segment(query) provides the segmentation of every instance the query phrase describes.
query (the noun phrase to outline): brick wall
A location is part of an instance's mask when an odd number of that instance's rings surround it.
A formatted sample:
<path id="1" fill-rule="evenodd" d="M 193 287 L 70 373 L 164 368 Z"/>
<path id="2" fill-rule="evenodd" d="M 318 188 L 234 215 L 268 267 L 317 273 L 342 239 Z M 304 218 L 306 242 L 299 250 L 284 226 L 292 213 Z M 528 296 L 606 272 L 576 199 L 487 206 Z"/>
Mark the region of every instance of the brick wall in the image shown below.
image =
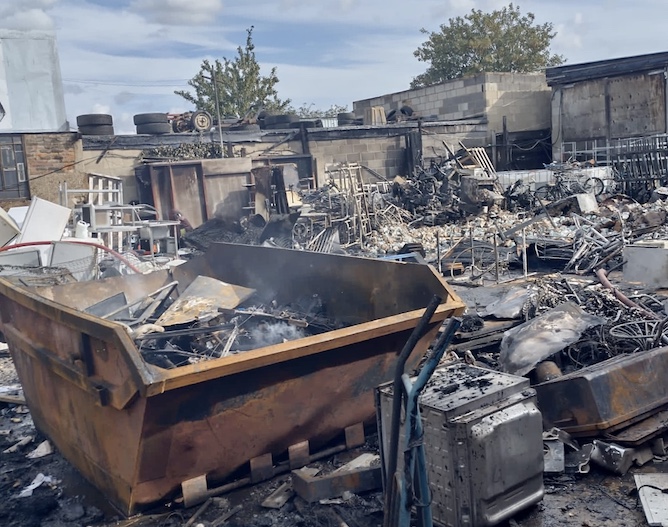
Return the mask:
<path id="1" fill-rule="evenodd" d="M 77 133 L 63 132 L 65 133 L 41 133 L 27 134 L 23 136 L 27 166 L 30 191 L 31 197 L 39 197 L 57 203 L 59 202 L 59 186 L 60 182 L 67 182 L 68 188 L 83 188 L 84 182 L 84 172 L 76 162 L 81 160 L 83 153 L 81 143 Z"/>

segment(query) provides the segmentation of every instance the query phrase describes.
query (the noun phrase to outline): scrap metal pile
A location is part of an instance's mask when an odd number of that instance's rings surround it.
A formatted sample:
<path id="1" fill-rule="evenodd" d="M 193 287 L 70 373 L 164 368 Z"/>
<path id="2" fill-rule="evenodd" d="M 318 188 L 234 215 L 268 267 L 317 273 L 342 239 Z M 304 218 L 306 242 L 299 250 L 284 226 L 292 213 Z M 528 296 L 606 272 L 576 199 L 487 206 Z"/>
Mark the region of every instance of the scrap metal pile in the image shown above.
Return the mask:
<path id="1" fill-rule="evenodd" d="M 538 403 L 544 423 L 545 474 L 587 474 L 594 463 L 621 476 L 635 465 L 643 465 L 656 458 L 665 459 L 668 442 L 668 391 L 663 380 L 668 371 L 668 313 L 666 297 L 648 293 L 640 287 L 612 285 L 604 270 L 598 270 L 596 279 L 560 274 L 544 275 L 510 287 L 499 297 L 465 318 L 450 350 L 464 356 L 467 362 L 529 378 L 538 396 Z"/>
<path id="2" fill-rule="evenodd" d="M 288 305 L 278 305 L 275 301 L 260 304 L 253 289 L 228 284 L 209 277 L 198 276 L 181 294 L 177 294 L 178 281 L 167 284 L 137 302 L 126 303 L 123 293 L 88 308 L 88 312 L 125 324 L 145 360 L 152 364 L 167 369 L 236 354 L 341 328 L 345 324 L 329 319 L 325 314 L 325 307 L 319 296 L 308 296 Z"/>
<path id="3" fill-rule="evenodd" d="M 545 359 L 555 361 L 563 373 L 568 373 L 619 355 L 645 350 L 667 341 L 668 332 L 664 320 L 668 320 L 663 301 L 659 298 L 642 292 L 631 291 L 619 299 L 619 291 L 607 288 L 608 282 L 603 278 L 606 285 L 563 275 L 550 275 L 510 289 L 503 298 L 487 306 L 484 314 L 487 320 L 498 319 L 515 321 L 498 327 L 497 331 L 485 332 L 486 339 L 479 340 L 484 322 L 479 319 L 478 325 L 469 326 L 469 332 L 460 332 L 455 348 L 472 349 L 477 358 L 489 366 L 520 374 L 525 374 Z M 512 340 L 504 333 L 524 323 L 530 329 Z M 546 328 L 547 333 L 540 346 L 529 344 L 532 338 Z M 568 314 L 579 331 L 574 330 L 570 341 L 564 340 L 568 329 Z M 503 344 L 500 353 L 496 348 L 503 338 L 506 338 L 505 354 Z M 554 334 L 554 345 L 548 346 L 547 341 L 551 339 L 550 332 Z M 559 315 L 554 321 L 549 320 L 552 313 Z M 578 326 L 583 320 L 588 320 L 590 324 Z"/>

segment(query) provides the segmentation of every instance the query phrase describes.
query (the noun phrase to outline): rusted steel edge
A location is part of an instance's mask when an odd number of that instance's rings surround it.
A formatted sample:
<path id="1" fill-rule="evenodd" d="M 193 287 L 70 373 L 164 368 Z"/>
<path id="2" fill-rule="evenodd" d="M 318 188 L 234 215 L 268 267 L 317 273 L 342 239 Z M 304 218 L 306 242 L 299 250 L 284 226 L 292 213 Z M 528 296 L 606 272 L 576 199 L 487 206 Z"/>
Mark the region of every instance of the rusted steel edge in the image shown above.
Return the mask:
<path id="1" fill-rule="evenodd" d="M 99 318 L 48 299 L 26 288 L 19 287 L 4 279 L 0 278 L 0 295 L 47 318 L 76 331 L 116 346 L 120 356 L 127 366 L 135 388 L 141 395 L 145 395 L 147 385 L 151 384 L 155 378 L 155 369 L 143 361 L 132 340 L 123 325 Z"/>
<path id="2" fill-rule="evenodd" d="M 47 350 L 41 349 L 33 343 L 17 329 L 12 326 L 6 325 L 3 329 L 9 342 L 23 353 L 42 363 L 46 364 L 50 371 L 91 394 L 96 400 L 96 404 L 103 406 L 109 405 L 119 410 L 125 408 L 137 393 L 137 388 L 124 385 L 113 386 L 101 379 L 87 376 L 63 360 L 52 354 Z"/>
<path id="3" fill-rule="evenodd" d="M 128 368 L 140 396 L 155 396 L 169 390 L 204 382 L 212 379 L 319 353 L 341 346 L 358 342 L 371 336 L 382 336 L 413 328 L 423 313 L 423 308 L 301 339 L 296 349 L 294 341 L 245 352 L 241 355 L 224 357 L 171 370 L 160 369 L 144 362 L 134 342 L 121 324 L 99 318 L 48 299 L 26 288 L 19 287 L 0 277 L 0 294 L 17 303 L 63 325 L 101 340 L 115 344 Z M 444 288 L 444 303 L 440 304 L 431 321 L 435 323 L 462 313 L 466 306 L 453 294 L 450 286 L 445 280 L 434 273 Z"/>

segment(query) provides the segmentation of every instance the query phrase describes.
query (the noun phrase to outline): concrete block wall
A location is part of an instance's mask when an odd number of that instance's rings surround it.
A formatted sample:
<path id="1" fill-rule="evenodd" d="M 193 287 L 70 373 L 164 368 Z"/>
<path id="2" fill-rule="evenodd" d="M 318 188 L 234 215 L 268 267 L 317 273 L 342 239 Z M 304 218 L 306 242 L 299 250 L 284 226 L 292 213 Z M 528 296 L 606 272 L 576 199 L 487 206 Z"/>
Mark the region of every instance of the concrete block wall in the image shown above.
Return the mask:
<path id="1" fill-rule="evenodd" d="M 484 90 L 484 83 L 485 73 L 445 82 L 441 84 L 413 90 L 409 90 L 354 102 L 353 109 L 356 115 L 363 116 L 365 108 L 376 106 L 383 106 L 387 114 L 392 110 L 398 110 L 405 101 L 415 112 L 424 117 L 435 116 L 442 120 L 457 120 L 478 118 L 484 115 L 486 102 Z"/>
<path id="2" fill-rule="evenodd" d="M 550 96 L 551 92 L 546 82 L 544 73 L 517 74 L 513 73 L 483 73 L 445 82 L 441 84 L 415 90 L 409 90 L 354 102 L 353 109 L 357 115 L 363 115 L 365 108 L 373 106 L 383 106 L 387 112 L 393 109 L 398 109 L 405 101 L 422 117 L 436 116 L 439 120 L 450 121 L 485 118 L 488 122 L 487 144 L 493 141 L 493 132 L 501 132 L 503 119 L 505 115 L 509 131 L 534 130 L 548 128 L 551 121 Z"/>
<path id="3" fill-rule="evenodd" d="M 355 138 L 311 141 L 309 145 L 312 154 L 316 160 L 318 182 L 323 183 L 326 179 L 325 169 L 327 164 L 340 163 L 356 163 L 366 166 L 388 178 L 405 173 L 404 141 L 402 135 L 393 137 Z"/>
<path id="4" fill-rule="evenodd" d="M 425 160 L 448 156 L 447 150 L 443 144 L 445 142 L 451 151 L 455 152 L 460 149 L 460 141 L 467 147 L 483 147 L 488 145 L 487 138 L 488 133 L 487 124 L 480 124 L 449 124 L 426 128 L 422 136 L 423 156 Z"/>
<path id="5" fill-rule="evenodd" d="M 325 168 L 327 164 L 340 163 L 358 163 L 368 167 L 389 179 L 397 175 L 406 176 L 406 167 L 404 150 L 405 146 L 404 135 L 408 130 L 417 130 L 417 128 L 404 128 L 399 125 L 389 125 L 383 129 L 384 135 L 378 136 L 378 126 L 368 131 L 371 135 L 365 136 L 362 130 L 351 130 L 349 134 L 340 132 L 335 129 L 328 131 L 322 130 L 309 140 L 309 150 L 315 161 L 317 180 L 320 185 L 326 180 Z M 484 122 L 468 123 L 424 123 L 422 138 L 424 157 L 428 159 L 448 155 L 443 144 L 444 140 L 452 151 L 458 150 L 460 141 L 469 147 L 487 146 L 487 126 Z M 271 142 L 243 144 L 246 155 L 254 157 L 271 147 Z M 301 141 L 291 141 L 271 151 L 275 154 L 286 153 L 301 153 Z M 235 153 L 239 154 L 242 145 L 235 145 Z"/>
<path id="6" fill-rule="evenodd" d="M 547 85 L 544 73 L 517 74 L 513 73 L 486 73 L 484 81 L 486 98 L 486 115 L 490 132 L 502 132 L 503 119 L 505 115 L 508 129 L 511 132 L 549 128 L 551 121 L 551 90 Z"/>
<path id="7" fill-rule="evenodd" d="M 25 150 L 30 192 L 32 197 L 39 197 L 59 204 L 59 184 L 65 181 L 70 188 L 83 188 L 84 182 L 84 172 L 76 161 L 83 159 L 82 145 L 77 133 L 65 132 L 61 133 L 40 133 L 24 134 L 23 138 Z"/>

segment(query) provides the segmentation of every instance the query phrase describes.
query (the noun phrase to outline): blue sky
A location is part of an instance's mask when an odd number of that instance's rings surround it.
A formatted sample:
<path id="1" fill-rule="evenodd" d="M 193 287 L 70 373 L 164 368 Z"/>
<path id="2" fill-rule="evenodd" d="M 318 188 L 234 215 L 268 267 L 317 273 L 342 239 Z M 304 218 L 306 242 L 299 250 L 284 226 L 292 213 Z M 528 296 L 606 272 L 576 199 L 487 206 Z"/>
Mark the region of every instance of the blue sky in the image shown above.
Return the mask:
<path id="1" fill-rule="evenodd" d="M 280 82 L 277 86 L 280 98 L 290 98 L 295 106 L 312 103 L 322 109 L 334 104 L 352 106 L 352 101 L 407 89 L 412 78 L 428 67 L 414 58 L 413 51 L 425 40 L 419 28 L 434 30 L 451 17 L 464 15 L 473 8 L 487 10 L 507 5 L 508 1 L 484 0 L 19 0 L 0 0 L 0 28 L 56 31 L 69 122 L 74 123 L 76 115 L 93 112 L 112 113 L 117 132 L 133 133 L 132 114 L 143 112 L 173 112 L 191 109 L 186 101 L 172 93 L 176 89 L 187 89 L 187 80 L 196 74 L 203 59 L 234 58 L 237 45 L 244 45 L 246 28 L 253 24 L 257 58 L 266 71 L 276 65 Z M 668 3 L 663 0 L 528 0 L 515 3 L 525 12 L 534 12 L 538 23 L 552 22 L 557 32 L 552 51 L 565 55 L 569 64 L 667 50 L 663 27 L 668 16 Z"/>

